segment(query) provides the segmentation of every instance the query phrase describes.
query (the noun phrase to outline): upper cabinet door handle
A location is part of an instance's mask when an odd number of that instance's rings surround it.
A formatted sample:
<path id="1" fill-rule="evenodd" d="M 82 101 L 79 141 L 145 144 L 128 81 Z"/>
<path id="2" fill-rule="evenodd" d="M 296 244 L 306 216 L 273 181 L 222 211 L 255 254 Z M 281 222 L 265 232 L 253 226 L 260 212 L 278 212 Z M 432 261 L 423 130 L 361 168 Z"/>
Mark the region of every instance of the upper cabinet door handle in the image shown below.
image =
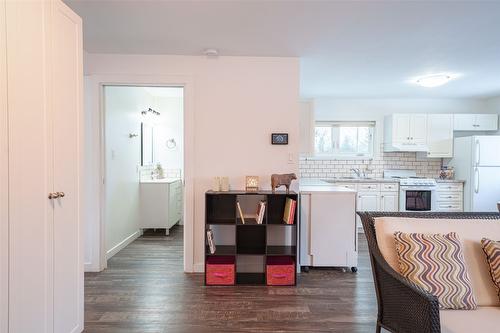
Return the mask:
<path id="1" fill-rule="evenodd" d="M 51 192 L 50 194 L 49 192 L 48 198 L 51 199 L 55 199 L 59 197 L 59 192 Z"/>

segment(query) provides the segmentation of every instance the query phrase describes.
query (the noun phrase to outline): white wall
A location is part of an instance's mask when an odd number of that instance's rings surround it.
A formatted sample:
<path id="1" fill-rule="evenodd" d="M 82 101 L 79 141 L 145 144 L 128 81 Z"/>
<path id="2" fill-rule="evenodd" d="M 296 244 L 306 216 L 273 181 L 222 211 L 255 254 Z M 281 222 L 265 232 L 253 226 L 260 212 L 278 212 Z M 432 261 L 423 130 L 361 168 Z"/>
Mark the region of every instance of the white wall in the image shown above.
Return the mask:
<path id="1" fill-rule="evenodd" d="M 138 171 L 141 161 L 140 136 L 141 110 L 146 110 L 153 105 L 154 98 L 141 87 L 117 86 L 106 86 L 104 92 L 105 124 L 106 186 L 105 199 L 106 205 L 105 209 L 106 233 L 106 250 L 108 257 L 112 256 L 128 242 L 136 238 L 139 234 L 140 203 L 139 192 L 139 175 Z M 136 137 L 130 138 L 128 134 L 136 134 Z"/>
<path id="2" fill-rule="evenodd" d="M 260 175 L 263 188 L 270 188 L 270 174 L 275 173 L 298 172 L 297 156 L 298 148 L 299 116 L 299 60 L 295 58 L 241 57 L 225 57 L 213 58 L 186 56 L 156 56 L 87 54 L 85 71 L 87 75 L 106 76 L 120 75 L 133 81 L 135 77 L 144 82 L 144 76 L 187 76 L 193 83 L 193 107 L 185 112 L 192 112 L 194 117 L 194 131 L 185 135 L 194 141 L 194 160 L 185 163 L 192 166 L 194 189 L 194 269 L 199 271 L 203 269 L 204 235 L 204 194 L 211 186 L 211 179 L 215 176 L 228 176 L 233 189 L 244 189 L 244 175 Z M 288 146 L 274 146 L 270 144 L 270 136 L 271 132 L 286 132 L 290 134 Z M 100 90 L 95 86 L 86 92 L 93 95 L 94 106 Z M 86 128 L 86 135 L 98 135 L 98 127 Z M 99 153 L 96 149 L 93 159 L 100 159 Z M 91 112 L 98 114 L 98 107 L 93 107 Z M 290 163 L 289 154 L 293 155 Z M 94 235 L 99 234 L 96 228 Z"/>
<path id="3" fill-rule="evenodd" d="M 485 100 L 486 110 L 491 113 L 498 113 L 500 117 L 500 96 L 498 97 L 490 98 Z M 500 135 L 500 130 L 496 133 Z"/>
<path id="4" fill-rule="evenodd" d="M 375 148 L 376 157 L 380 152 L 380 145 L 383 141 L 383 124 L 384 116 L 394 113 L 487 113 L 492 111 L 488 110 L 486 106 L 486 101 L 477 99 L 349 99 L 327 98 L 316 98 L 313 103 L 315 120 L 360 121 L 376 121 Z"/>
<path id="5" fill-rule="evenodd" d="M 183 125 L 183 96 L 181 95 L 177 97 L 154 97 L 154 109 L 161 113 L 160 115 L 154 131 L 155 135 L 154 143 L 155 147 L 155 161 L 161 164 L 164 169 L 183 169 Z M 166 141 L 173 138 L 176 143 L 176 147 L 172 149 L 167 148 Z M 182 88 L 173 88 L 178 89 L 182 90 Z"/>

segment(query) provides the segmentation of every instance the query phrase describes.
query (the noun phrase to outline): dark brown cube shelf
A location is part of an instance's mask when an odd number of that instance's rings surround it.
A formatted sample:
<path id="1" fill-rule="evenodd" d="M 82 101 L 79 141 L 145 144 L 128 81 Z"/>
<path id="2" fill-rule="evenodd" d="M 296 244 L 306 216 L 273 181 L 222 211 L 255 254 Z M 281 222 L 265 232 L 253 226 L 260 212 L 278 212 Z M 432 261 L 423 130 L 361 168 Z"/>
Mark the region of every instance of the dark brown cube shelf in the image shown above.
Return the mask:
<path id="1" fill-rule="evenodd" d="M 297 263 L 298 259 L 297 235 L 299 230 L 298 207 L 298 197 L 297 193 L 276 192 L 268 191 L 251 192 L 239 191 L 219 192 L 207 191 L 206 196 L 206 230 L 213 229 L 214 233 L 217 227 L 229 230 L 234 230 L 234 238 L 225 244 L 217 245 L 217 239 L 215 243 L 216 251 L 211 255 L 205 233 L 205 264 L 210 257 L 223 256 L 234 256 L 236 269 L 235 284 L 270 284 L 266 277 L 266 263 L 273 261 L 266 258 L 290 257 L 290 262 Z M 293 224 L 286 224 L 282 221 L 287 197 L 295 200 L 297 204 L 295 208 Z M 257 204 L 261 201 L 267 202 L 262 225 L 257 223 L 255 216 Z M 291 232 L 292 238 L 292 244 L 280 244 L 279 240 L 284 239 L 287 232 Z M 239 201 L 244 215 L 245 224 L 243 224 L 236 205 Z M 270 239 L 268 231 L 274 235 L 274 240 Z M 296 284 L 296 263 L 295 268 L 294 284 Z M 247 258 L 249 263 L 244 263 Z"/>

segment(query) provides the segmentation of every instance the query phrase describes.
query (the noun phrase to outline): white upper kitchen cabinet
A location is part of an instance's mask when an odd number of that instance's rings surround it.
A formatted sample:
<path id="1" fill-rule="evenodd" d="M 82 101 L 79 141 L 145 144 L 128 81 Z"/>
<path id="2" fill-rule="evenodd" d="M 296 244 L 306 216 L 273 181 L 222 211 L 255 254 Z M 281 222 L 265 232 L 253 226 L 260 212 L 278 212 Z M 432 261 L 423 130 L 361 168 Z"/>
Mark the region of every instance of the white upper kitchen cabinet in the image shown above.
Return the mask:
<path id="1" fill-rule="evenodd" d="M 384 151 L 427 151 L 427 114 L 394 114 L 385 117 L 384 126 Z"/>
<path id="2" fill-rule="evenodd" d="M 429 149 L 427 153 L 427 157 L 432 158 L 449 158 L 453 157 L 453 132 L 454 126 L 452 114 L 428 114 L 427 123 L 427 142 Z"/>
<path id="3" fill-rule="evenodd" d="M 454 131 L 494 131 L 498 130 L 498 114 L 454 114 Z"/>

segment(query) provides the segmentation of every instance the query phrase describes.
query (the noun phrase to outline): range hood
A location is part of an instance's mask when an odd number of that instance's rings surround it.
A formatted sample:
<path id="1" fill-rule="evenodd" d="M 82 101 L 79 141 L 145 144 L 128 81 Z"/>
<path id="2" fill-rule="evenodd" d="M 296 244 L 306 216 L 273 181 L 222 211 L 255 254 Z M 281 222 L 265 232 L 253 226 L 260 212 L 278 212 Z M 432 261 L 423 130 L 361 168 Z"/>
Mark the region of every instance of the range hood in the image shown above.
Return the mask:
<path id="1" fill-rule="evenodd" d="M 384 144 L 384 152 L 427 152 L 430 150 L 429 149 L 428 145 L 424 144 L 408 143 L 393 143 L 391 144 Z"/>

